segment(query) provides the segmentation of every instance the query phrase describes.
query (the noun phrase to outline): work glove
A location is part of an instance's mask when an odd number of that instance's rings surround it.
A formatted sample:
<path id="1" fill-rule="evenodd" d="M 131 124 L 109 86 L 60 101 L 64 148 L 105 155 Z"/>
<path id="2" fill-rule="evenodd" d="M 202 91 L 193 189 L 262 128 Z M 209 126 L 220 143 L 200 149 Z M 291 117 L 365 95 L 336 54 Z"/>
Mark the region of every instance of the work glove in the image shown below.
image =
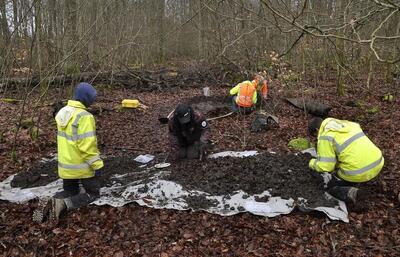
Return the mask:
<path id="1" fill-rule="evenodd" d="M 311 154 L 312 153 L 306 152 L 304 153 L 303 154 L 303 155 L 307 161 L 308 161 L 314 158 Z"/>
<path id="2" fill-rule="evenodd" d="M 95 170 L 95 177 L 101 177 L 103 174 L 103 168 L 102 168 Z"/>

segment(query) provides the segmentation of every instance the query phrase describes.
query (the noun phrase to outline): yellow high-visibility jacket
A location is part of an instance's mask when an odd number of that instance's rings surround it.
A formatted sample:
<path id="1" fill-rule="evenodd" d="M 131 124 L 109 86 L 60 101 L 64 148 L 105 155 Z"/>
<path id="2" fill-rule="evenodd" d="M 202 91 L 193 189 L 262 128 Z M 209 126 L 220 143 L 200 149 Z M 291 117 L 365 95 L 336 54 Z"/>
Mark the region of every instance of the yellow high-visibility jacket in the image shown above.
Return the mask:
<path id="1" fill-rule="evenodd" d="M 57 125 L 58 170 L 59 177 L 63 179 L 75 179 L 90 178 L 94 176 L 94 171 L 103 167 L 104 165 L 97 146 L 97 140 L 95 130 L 95 120 L 92 114 L 86 111 L 85 107 L 80 101 L 69 100 L 67 106 L 63 107 L 57 114 L 55 118 Z"/>
<path id="2" fill-rule="evenodd" d="M 331 172 L 337 169 L 339 177 L 346 181 L 353 182 L 365 182 L 370 180 L 378 175 L 384 164 L 384 159 L 379 148 L 375 146 L 363 132 L 359 124 L 350 121 L 327 118 L 322 123 L 318 134 L 317 155 L 317 159 L 311 159 L 309 163 L 310 168 L 318 172 Z"/>
<path id="3" fill-rule="evenodd" d="M 240 89 L 242 85 L 246 85 L 246 84 L 250 86 L 254 86 L 254 92 L 252 96 L 252 103 L 253 105 L 256 104 L 257 100 L 257 92 L 256 88 L 255 81 L 244 81 L 238 84 L 230 90 L 230 95 L 238 95 L 236 99 L 236 103 L 240 104 L 239 103 L 240 97 Z"/>

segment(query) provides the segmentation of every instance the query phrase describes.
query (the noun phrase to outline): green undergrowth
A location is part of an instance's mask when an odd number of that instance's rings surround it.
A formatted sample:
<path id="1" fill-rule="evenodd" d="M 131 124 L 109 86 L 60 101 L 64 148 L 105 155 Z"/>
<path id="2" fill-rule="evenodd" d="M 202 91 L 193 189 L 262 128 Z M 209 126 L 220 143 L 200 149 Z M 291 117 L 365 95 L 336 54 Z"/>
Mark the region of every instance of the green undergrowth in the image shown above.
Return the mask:
<path id="1" fill-rule="evenodd" d="M 288 144 L 288 147 L 291 148 L 295 150 L 301 151 L 307 149 L 311 147 L 315 147 L 315 145 L 305 138 L 297 138 L 290 140 Z"/>

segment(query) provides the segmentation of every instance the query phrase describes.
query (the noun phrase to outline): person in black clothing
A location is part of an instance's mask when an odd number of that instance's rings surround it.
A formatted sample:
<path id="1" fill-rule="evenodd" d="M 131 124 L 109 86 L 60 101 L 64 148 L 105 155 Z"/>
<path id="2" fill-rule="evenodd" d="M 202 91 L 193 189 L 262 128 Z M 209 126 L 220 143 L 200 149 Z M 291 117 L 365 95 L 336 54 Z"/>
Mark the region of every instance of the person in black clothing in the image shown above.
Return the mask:
<path id="1" fill-rule="evenodd" d="M 210 130 L 208 123 L 203 114 L 198 111 L 193 110 L 192 106 L 185 104 L 179 104 L 169 118 L 168 124 L 169 128 L 170 158 L 174 160 L 183 159 L 202 159 L 208 146 L 209 146 Z"/>

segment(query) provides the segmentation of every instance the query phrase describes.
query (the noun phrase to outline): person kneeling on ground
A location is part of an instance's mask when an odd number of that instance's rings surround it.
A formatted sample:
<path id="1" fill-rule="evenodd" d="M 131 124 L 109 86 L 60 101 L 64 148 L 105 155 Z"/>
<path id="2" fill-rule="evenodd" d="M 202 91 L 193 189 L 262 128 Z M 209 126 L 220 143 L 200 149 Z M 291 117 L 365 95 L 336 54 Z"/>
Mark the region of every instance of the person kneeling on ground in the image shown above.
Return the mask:
<path id="1" fill-rule="evenodd" d="M 95 121 L 94 116 L 85 109 L 95 101 L 96 95 L 96 91 L 93 86 L 87 83 L 79 83 L 74 92 L 74 100 L 69 100 L 67 106 L 63 107 L 57 114 L 55 118 L 57 126 L 58 170 L 59 177 L 63 179 L 63 191 L 56 193 L 53 197 L 48 200 L 41 200 L 38 207 L 33 216 L 34 221 L 43 222 L 45 217 L 49 214 L 49 220 L 57 220 L 63 211 L 74 209 L 87 205 L 96 199 L 100 196 L 100 183 L 99 179 L 104 165 L 98 149 L 97 144 Z M 85 192 L 80 193 L 80 186 L 81 184 Z"/>
<path id="2" fill-rule="evenodd" d="M 311 136 L 315 136 L 318 132 L 317 153 L 317 158 L 311 159 L 309 163 L 310 169 L 319 172 L 333 172 L 332 179 L 327 183 L 328 192 L 333 196 L 341 200 L 355 204 L 361 201 L 366 197 L 366 192 L 355 187 L 360 183 L 369 181 L 376 177 L 380 172 L 384 164 L 384 159 L 380 150 L 363 132 L 359 124 L 353 122 L 331 118 L 323 120 L 320 118 L 314 118 L 309 121 L 308 129 Z"/>
<path id="3" fill-rule="evenodd" d="M 267 97 L 267 89 L 268 91 L 267 83 L 267 79 L 260 75 L 256 75 L 254 81 L 244 81 L 238 84 L 230 90 L 230 94 L 232 97 L 232 108 L 233 112 L 239 112 L 244 114 L 249 113 L 254 110 L 257 103 L 261 103 L 261 101 Z"/>
<path id="4" fill-rule="evenodd" d="M 206 153 L 207 148 L 210 146 L 210 129 L 206 120 L 202 113 L 194 111 L 192 107 L 186 104 L 179 104 L 169 118 L 168 124 L 169 128 L 170 155 L 173 160 L 184 159 L 202 159 Z"/>

